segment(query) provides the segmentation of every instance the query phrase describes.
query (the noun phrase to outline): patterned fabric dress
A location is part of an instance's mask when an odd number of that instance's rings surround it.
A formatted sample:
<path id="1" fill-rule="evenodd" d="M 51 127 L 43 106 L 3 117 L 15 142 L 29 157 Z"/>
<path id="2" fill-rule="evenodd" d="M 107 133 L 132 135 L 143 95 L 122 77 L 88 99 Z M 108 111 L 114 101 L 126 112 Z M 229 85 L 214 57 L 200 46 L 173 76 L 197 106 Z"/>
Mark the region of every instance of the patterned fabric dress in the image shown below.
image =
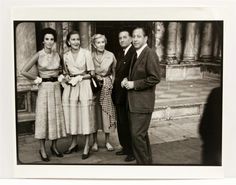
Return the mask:
<path id="1" fill-rule="evenodd" d="M 115 108 L 111 98 L 112 88 L 111 76 L 112 70 L 112 66 L 116 64 L 116 60 L 114 54 L 106 50 L 105 50 L 103 55 L 101 59 L 99 60 L 97 56 L 96 52 L 92 53 L 93 60 L 95 68 L 95 73 L 103 77 L 103 86 L 100 92 L 97 93 L 95 103 L 96 101 L 96 119 L 97 129 L 101 129 L 106 133 L 110 133 L 110 132 L 115 130 L 116 126 L 116 117 Z"/>
<path id="2" fill-rule="evenodd" d="M 64 116 L 62 106 L 61 97 L 61 93 L 60 84 L 57 80 L 56 82 L 42 82 L 39 86 L 37 99 L 36 104 L 36 109 L 35 132 L 35 138 L 40 139 L 47 139 L 52 140 L 67 136 L 66 135 Z M 38 52 L 39 56 L 38 61 L 38 65 L 39 77 L 44 78 L 57 77 L 59 73 L 60 62 L 60 58 L 58 53 L 54 53 L 48 54 L 43 50 Z"/>
<path id="3" fill-rule="evenodd" d="M 77 83 L 74 87 L 70 85 L 65 85 L 63 93 L 63 99 L 62 97 L 64 114 L 65 115 L 66 129 L 67 133 L 73 135 L 82 134 L 84 135 L 93 133 L 96 131 L 95 126 L 95 108 L 93 100 L 93 95 L 90 84 L 90 79 L 83 79 L 82 81 Z M 71 51 L 64 54 L 64 62 L 65 66 L 69 72 L 69 75 L 73 76 L 78 75 L 84 75 L 88 73 L 88 71 L 94 70 L 94 65 L 92 59 L 91 54 L 87 49 L 80 48 L 79 52 L 75 61 L 73 57 Z"/>

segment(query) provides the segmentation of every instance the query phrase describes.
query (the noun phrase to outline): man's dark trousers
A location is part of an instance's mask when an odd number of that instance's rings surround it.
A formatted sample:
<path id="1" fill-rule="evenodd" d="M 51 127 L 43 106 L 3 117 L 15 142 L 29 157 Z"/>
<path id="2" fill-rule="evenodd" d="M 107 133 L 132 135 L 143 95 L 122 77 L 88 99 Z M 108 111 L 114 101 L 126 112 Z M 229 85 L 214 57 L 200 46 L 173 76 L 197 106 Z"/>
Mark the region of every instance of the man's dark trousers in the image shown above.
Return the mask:
<path id="1" fill-rule="evenodd" d="M 128 155 L 132 155 L 133 153 L 132 147 L 131 138 L 130 126 L 128 118 L 128 111 L 126 107 L 126 105 L 122 104 L 118 104 L 116 105 L 117 117 L 117 128 L 119 141 L 121 146 L 122 146 L 124 153 Z"/>
<path id="2" fill-rule="evenodd" d="M 121 82 L 124 78 L 128 76 L 131 60 L 135 52 L 135 50 L 133 46 L 131 46 L 125 56 L 124 56 L 123 52 L 119 53 L 117 57 L 117 61 L 118 61 L 116 68 L 116 76 L 113 88 L 113 92 L 112 95 L 113 101 L 116 107 L 117 115 L 117 126 L 118 136 L 120 144 L 122 147 L 124 152 L 128 155 L 133 155 L 131 137 L 130 126 L 128 118 L 127 96 L 127 91 L 126 89 L 121 87 Z"/>
<path id="3" fill-rule="evenodd" d="M 145 113 L 141 114 L 139 113 L 135 113 L 129 112 L 129 117 L 130 123 L 133 123 L 129 126 L 131 127 L 131 131 L 133 146 L 133 152 L 136 159 L 137 164 L 152 164 L 152 155 L 150 143 L 148 133 L 148 127 L 149 129 L 152 113 Z"/>

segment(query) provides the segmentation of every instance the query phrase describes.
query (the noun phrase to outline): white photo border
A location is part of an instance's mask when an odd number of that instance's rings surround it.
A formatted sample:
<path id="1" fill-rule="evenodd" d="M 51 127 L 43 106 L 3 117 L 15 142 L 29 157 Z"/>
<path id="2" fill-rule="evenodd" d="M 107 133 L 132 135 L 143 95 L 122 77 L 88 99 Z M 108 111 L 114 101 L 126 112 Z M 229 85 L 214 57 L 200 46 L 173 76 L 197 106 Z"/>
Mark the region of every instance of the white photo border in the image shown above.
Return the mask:
<path id="1" fill-rule="evenodd" d="M 29 20 L 36 21 L 56 20 L 70 21 L 74 20 L 81 21 L 85 20 L 89 21 L 104 20 L 102 21 L 117 20 L 131 20 L 129 21 L 138 20 L 196 20 L 200 21 L 207 20 L 215 20 L 224 21 L 224 62 L 223 74 L 224 84 L 223 119 L 223 147 L 222 151 L 223 157 L 223 165 L 218 167 L 194 166 L 124 166 L 88 165 L 84 166 L 80 165 L 17 165 L 16 157 L 17 151 L 16 152 L 15 128 L 16 124 L 15 117 L 11 116 L 11 120 L 9 124 L 12 131 L 9 135 L 11 136 L 12 144 L 11 148 L 13 153 L 9 156 L 13 159 L 10 163 L 13 167 L 13 172 L 11 175 L 16 178 L 66 178 L 89 179 L 181 179 L 216 178 L 220 178 L 224 177 L 225 167 L 229 165 L 228 156 L 231 160 L 233 158 L 228 152 L 232 151 L 226 143 L 233 138 L 229 138 L 230 129 L 235 128 L 236 127 L 231 125 L 226 127 L 224 123 L 232 124 L 232 121 L 226 116 L 229 112 L 226 113 L 226 108 L 230 102 L 227 96 L 233 95 L 224 89 L 228 89 L 231 84 L 224 82 L 229 78 L 226 74 L 232 73 L 229 65 L 232 55 L 225 49 L 230 47 L 230 36 L 232 32 L 229 28 L 231 17 L 228 13 L 226 7 L 154 7 L 150 8 L 146 7 L 143 8 L 139 7 L 131 8 L 133 7 L 103 7 L 96 8 L 86 7 L 30 7 L 13 7 L 11 13 L 10 26 L 11 34 L 10 38 L 11 42 L 11 50 L 8 56 L 9 61 L 11 61 L 8 67 L 10 66 L 9 71 L 12 75 L 10 79 L 10 89 L 14 91 L 15 84 L 14 67 L 14 38 L 13 21 L 20 21 Z M 15 107 L 14 102 L 10 106 L 12 111 L 9 115 L 15 115 Z M 145 13 L 140 14 L 140 12 L 149 12 Z M 228 10 L 232 10 L 228 6 Z M 234 88 L 232 92 L 236 92 Z"/>

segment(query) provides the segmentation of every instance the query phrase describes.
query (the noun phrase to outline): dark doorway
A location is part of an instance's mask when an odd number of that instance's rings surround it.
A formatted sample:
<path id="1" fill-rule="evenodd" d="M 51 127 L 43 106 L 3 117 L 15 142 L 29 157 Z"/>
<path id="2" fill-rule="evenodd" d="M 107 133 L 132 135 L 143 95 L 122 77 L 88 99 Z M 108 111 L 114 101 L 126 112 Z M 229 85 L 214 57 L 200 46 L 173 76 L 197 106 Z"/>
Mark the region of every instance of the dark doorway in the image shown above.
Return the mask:
<path id="1" fill-rule="evenodd" d="M 132 35 L 132 30 L 136 27 L 143 27 L 147 30 L 148 38 L 149 36 L 148 43 L 148 44 L 151 48 L 152 46 L 152 28 L 153 30 L 152 22 L 142 21 L 102 21 L 100 22 L 96 22 L 95 25 L 95 33 L 105 34 L 103 35 L 105 35 L 107 39 L 107 43 L 106 48 L 107 50 L 112 52 L 116 55 L 121 49 L 118 40 L 118 34 L 121 29 L 127 29 Z"/>

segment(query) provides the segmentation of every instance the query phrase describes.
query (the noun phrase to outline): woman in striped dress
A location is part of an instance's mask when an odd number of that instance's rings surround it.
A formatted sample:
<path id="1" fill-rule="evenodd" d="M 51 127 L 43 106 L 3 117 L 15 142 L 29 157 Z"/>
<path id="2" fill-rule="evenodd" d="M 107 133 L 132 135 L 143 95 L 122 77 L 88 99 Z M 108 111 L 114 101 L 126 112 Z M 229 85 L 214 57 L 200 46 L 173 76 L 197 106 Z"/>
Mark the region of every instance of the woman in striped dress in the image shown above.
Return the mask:
<path id="1" fill-rule="evenodd" d="M 90 134 L 95 132 L 94 113 L 93 93 L 90 85 L 90 81 L 91 75 L 94 75 L 94 66 L 91 55 L 90 51 L 87 50 L 80 47 L 80 39 L 78 31 L 71 31 L 67 36 L 67 44 L 70 49 L 67 53 L 64 54 L 64 67 L 66 75 L 67 83 L 63 84 L 64 89 L 63 94 L 63 106 L 65 118 L 66 126 L 66 130 L 69 135 L 72 135 L 72 140 L 70 146 L 64 154 L 69 154 L 78 150 L 77 137 L 78 134 L 81 134 L 85 136 L 85 141 L 84 150 L 82 155 L 82 159 L 85 159 L 89 157 L 89 139 Z"/>
<path id="2" fill-rule="evenodd" d="M 43 49 L 37 52 L 25 65 L 22 70 L 22 75 L 31 80 L 34 80 L 34 83 L 38 85 L 38 94 L 36 104 L 35 130 L 35 138 L 40 140 L 40 148 L 39 153 L 43 161 L 49 161 L 49 158 L 46 152 L 45 145 L 45 140 L 48 139 L 52 141 L 51 150 L 52 154 L 58 157 L 63 157 L 62 152 L 61 154 L 57 148 L 57 139 L 61 138 L 66 136 L 66 132 L 65 127 L 63 110 L 62 108 L 61 95 L 60 82 L 58 82 L 58 78 L 60 70 L 60 58 L 57 52 L 53 51 L 53 47 L 57 39 L 56 31 L 50 28 L 45 28 L 42 32 Z M 29 71 L 33 66 L 36 63 L 39 72 L 39 76 L 32 75 Z"/>

